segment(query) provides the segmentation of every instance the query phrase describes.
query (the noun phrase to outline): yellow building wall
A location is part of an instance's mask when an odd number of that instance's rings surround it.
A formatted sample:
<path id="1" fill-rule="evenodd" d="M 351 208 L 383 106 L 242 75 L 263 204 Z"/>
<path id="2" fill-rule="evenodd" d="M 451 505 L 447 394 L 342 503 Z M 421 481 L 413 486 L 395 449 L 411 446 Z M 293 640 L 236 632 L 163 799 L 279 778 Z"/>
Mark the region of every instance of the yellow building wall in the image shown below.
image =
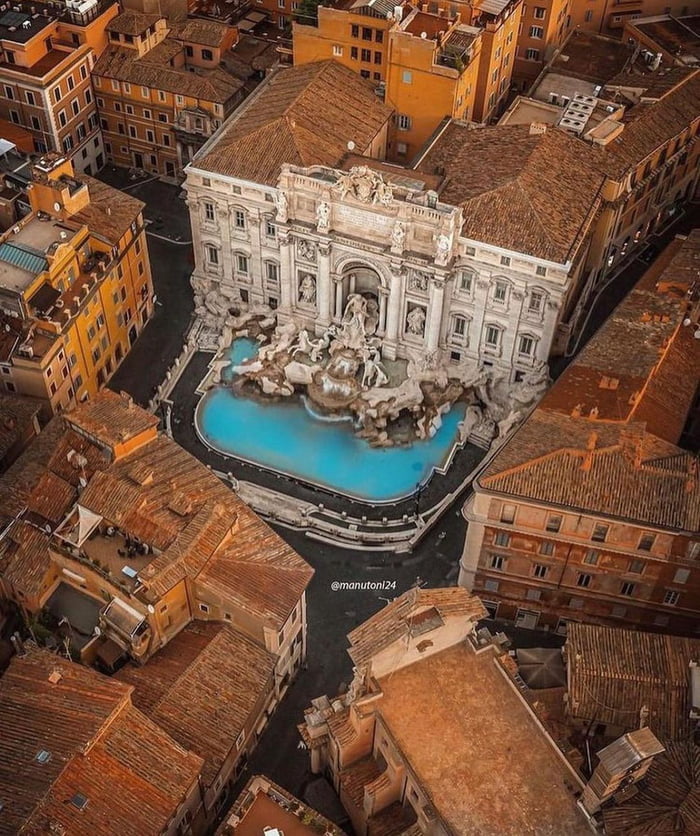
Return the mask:
<path id="1" fill-rule="evenodd" d="M 569 32 L 569 4 L 575 0 L 536 0 L 523 6 L 517 42 L 517 53 L 515 61 L 514 78 L 521 90 L 528 89 L 542 70 L 546 62 L 559 47 Z"/>

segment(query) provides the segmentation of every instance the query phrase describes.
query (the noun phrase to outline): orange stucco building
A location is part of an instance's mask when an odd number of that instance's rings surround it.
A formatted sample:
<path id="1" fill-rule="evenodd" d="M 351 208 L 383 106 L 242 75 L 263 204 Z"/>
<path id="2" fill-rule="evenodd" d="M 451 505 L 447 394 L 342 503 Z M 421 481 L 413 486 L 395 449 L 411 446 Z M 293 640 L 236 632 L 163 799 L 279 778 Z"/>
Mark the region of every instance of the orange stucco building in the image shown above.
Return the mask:
<path id="1" fill-rule="evenodd" d="M 110 378 L 153 313 L 153 289 L 140 201 L 87 176 L 75 176 L 69 159 L 50 155 L 36 162 L 32 172 L 33 180 L 28 190 L 32 211 L 0 238 L 0 309 L 4 326 L 0 348 L 0 380 L 5 391 L 34 396 L 44 401 L 44 413 L 54 414 L 94 395 Z"/>
<path id="2" fill-rule="evenodd" d="M 519 29 L 515 67 L 513 73 L 515 83 L 519 89 L 526 90 L 538 76 L 546 62 L 561 45 L 570 30 L 570 7 L 574 0 L 537 0 L 536 4 L 528 4 L 524 6 Z"/>
<path id="3" fill-rule="evenodd" d="M 389 158 L 406 162 L 415 156 L 445 117 L 487 122 L 501 110 L 510 88 L 522 2 L 426 5 L 416 8 L 408 4 L 394 6 L 387 3 L 371 4 L 357 0 L 334 8 L 318 7 L 318 26 L 295 22 L 293 26 L 294 64 L 298 65 L 332 58 L 377 84 L 377 94 L 396 111 L 389 146 Z"/>
<path id="4" fill-rule="evenodd" d="M 0 13 L 0 117 L 26 129 L 32 134 L 35 152 L 57 151 L 72 158 L 75 170 L 92 174 L 104 165 L 104 154 L 90 75 L 94 63 L 107 44 L 106 25 L 118 12 L 118 5 L 112 0 L 87 0 L 83 3 L 66 4 L 57 10 L 56 5 L 19 3 Z"/>

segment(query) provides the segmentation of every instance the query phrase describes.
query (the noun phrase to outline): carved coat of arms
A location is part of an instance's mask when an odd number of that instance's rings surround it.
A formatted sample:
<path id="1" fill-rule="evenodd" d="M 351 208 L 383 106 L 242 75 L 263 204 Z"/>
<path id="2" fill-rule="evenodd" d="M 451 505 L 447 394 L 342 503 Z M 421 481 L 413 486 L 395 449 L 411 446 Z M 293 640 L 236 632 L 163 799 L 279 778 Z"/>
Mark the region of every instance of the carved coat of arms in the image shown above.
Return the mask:
<path id="1" fill-rule="evenodd" d="M 360 202 L 386 205 L 392 202 L 393 196 L 391 186 L 385 183 L 381 175 L 366 166 L 357 166 L 351 168 L 349 172 L 342 174 L 336 182 L 335 188 L 340 194 L 341 199 L 350 195 Z"/>

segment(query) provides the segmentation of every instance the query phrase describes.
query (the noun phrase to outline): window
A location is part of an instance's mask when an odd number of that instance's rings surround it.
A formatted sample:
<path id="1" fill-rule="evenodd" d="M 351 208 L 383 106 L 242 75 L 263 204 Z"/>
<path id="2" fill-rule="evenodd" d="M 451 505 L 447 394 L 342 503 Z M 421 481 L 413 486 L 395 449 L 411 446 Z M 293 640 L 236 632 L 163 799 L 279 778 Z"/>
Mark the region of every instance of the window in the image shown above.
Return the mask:
<path id="1" fill-rule="evenodd" d="M 501 302 L 505 302 L 507 297 L 507 286 L 505 282 L 501 282 L 497 281 L 494 286 L 494 290 L 493 295 L 494 301 Z"/>
<path id="2" fill-rule="evenodd" d="M 92 94 L 89 88 L 85 90 L 85 97 L 86 105 L 89 105 L 92 101 Z"/>
<path id="3" fill-rule="evenodd" d="M 539 553 L 546 556 L 551 556 L 554 552 L 554 544 L 550 541 L 542 541 L 539 549 Z"/>
<path id="4" fill-rule="evenodd" d="M 494 544 L 502 546 L 509 546 L 510 540 L 510 536 L 507 532 L 503 532 L 497 531 L 494 538 Z"/>
<path id="5" fill-rule="evenodd" d="M 484 587 L 485 591 L 493 592 L 497 592 L 499 588 L 499 581 L 490 579 L 486 579 L 484 583 Z"/>
<path id="6" fill-rule="evenodd" d="M 546 527 L 546 531 L 556 533 L 560 531 L 563 520 L 563 517 L 560 515 L 550 515 L 547 520 Z"/>
<path id="7" fill-rule="evenodd" d="M 673 590 L 667 590 L 664 595 L 663 603 L 666 605 L 674 606 L 678 603 L 680 596 L 680 592 Z"/>
<path id="8" fill-rule="evenodd" d="M 205 604 L 201 603 L 200 602 L 199 607 L 200 611 L 204 613 L 209 613 L 209 606 Z"/>
<path id="9" fill-rule="evenodd" d="M 535 346 L 535 340 L 532 336 L 526 335 L 521 335 L 519 339 L 518 348 L 518 353 L 523 356 L 531 357 L 533 355 Z"/>
<path id="10" fill-rule="evenodd" d="M 73 146 L 73 137 L 69 135 L 64 138 L 63 143 L 63 148 L 66 153 L 71 150 Z"/>
<path id="11" fill-rule="evenodd" d="M 532 313 L 540 313 L 542 310 L 544 298 L 543 293 L 538 291 L 531 291 L 529 296 L 528 305 L 528 311 Z"/>
<path id="12" fill-rule="evenodd" d="M 178 94 L 175 97 L 176 104 L 179 106 L 183 106 L 184 104 L 184 97 Z"/>
<path id="13" fill-rule="evenodd" d="M 375 30 L 375 40 L 378 44 L 383 42 L 383 32 L 380 30 Z"/>
<path id="14" fill-rule="evenodd" d="M 490 347 L 496 348 L 500 345 L 501 331 L 498 327 L 492 325 L 486 326 L 485 339 L 485 344 Z"/>
<path id="15" fill-rule="evenodd" d="M 34 93 L 30 91 L 26 91 L 25 93 L 25 97 L 28 105 L 35 105 L 35 100 Z"/>
<path id="16" fill-rule="evenodd" d="M 164 133 L 162 136 L 162 141 L 164 146 L 169 148 L 171 144 L 169 135 Z"/>
<path id="17" fill-rule="evenodd" d="M 546 9 L 543 7 L 534 7 L 533 12 L 533 17 L 536 19 L 544 19 L 546 14 Z"/>
<path id="18" fill-rule="evenodd" d="M 275 238 L 277 233 L 277 229 L 275 224 L 268 219 L 266 219 L 265 226 L 265 233 L 266 237 L 271 238 Z"/>
<path id="19" fill-rule="evenodd" d="M 597 565 L 599 558 L 599 552 L 595 550 L 587 550 L 582 561 L 586 564 L 591 565 Z"/>
<path id="20" fill-rule="evenodd" d="M 380 52 L 375 51 L 374 54 L 374 64 L 379 66 L 382 62 L 382 53 Z"/>
<path id="21" fill-rule="evenodd" d="M 655 540 L 655 535 L 649 534 L 643 534 L 640 539 L 638 546 L 639 550 L 647 551 L 651 551 L 653 547 Z"/>
<path id="22" fill-rule="evenodd" d="M 56 86 L 53 90 L 54 100 L 55 102 L 59 102 L 62 98 L 62 94 L 60 86 Z M 118 85 L 118 81 L 117 84 Z M 118 86 L 117 87 L 118 90 Z"/>
<path id="23" fill-rule="evenodd" d="M 593 11 L 588 9 L 585 13 L 585 22 L 589 22 L 592 20 L 593 16 Z"/>
<path id="24" fill-rule="evenodd" d="M 645 566 L 645 562 L 640 559 L 632 559 L 629 564 L 627 572 L 635 574 L 642 574 L 644 570 Z"/>
<path id="25" fill-rule="evenodd" d="M 266 262 L 265 265 L 266 277 L 269 282 L 276 284 L 279 279 L 279 269 L 278 265 L 274 262 Z"/>
<path id="26" fill-rule="evenodd" d="M 527 48 L 525 55 L 526 60 L 539 61 L 540 54 L 539 50 L 531 48 Z"/>
<path id="27" fill-rule="evenodd" d="M 408 145 L 406 143 L 402 142 L 397 142 L 397 147 L 396 145 L 397 153 L 397 154 L 402 155 L 403 155 L 407 154 L 408 149 Z"/>
<path id="28" fill-rule="evenodd" d="M 155 137 L 153 131 L 147 128 L 146 133 L 146 140 L 151 143 L 155 143 Z"/>
<path id="29" fill-rule="evenodd" d="M 537 589 L 528 589 L 526 592 L 526 598 L 529 600 L 540 600 L 542 594 L 541 590 Z"/>
<path id="30" fill-rule="evenodd" d="M 124 108 L 126 113 L 129 115 L 133 115 L 134 113 L 134 109 L 132 105 L 128 104 L 126 104 Z"/>
<path id="31" fill-rule="evenodd" d="M 333 49 L 332 53 L 334 57 L 342 57 L 344 51 L 342 46 L 338 45 L 333 45 Z"/>
<path id="32" fill-rule="evenodd" d="M 543 36 L 543 31 L 542 27 L 536 26 L 531 26 L 529 32 L 529 36 L 532 38 L 541 39 Z"/>
<path id="33" fill-rule="evenodd" d="M 66 125 L 67 123 L 67 119 L 65 110 L 61 110 L 58 114 L 59 123 L 62 127 Z"/>
<path id="34" fill-rule="evenodd" d="M 536 275 L 543 277 L 547 276 L 547 268 L 543 266 L 537 264 L 536 269 Z"/>
<path id="35" fill-rule="evenodd" d="M 470 293 L 472 289 L 473 285 L 473 279 L 474 275 L 472 271 L 465 270 L 461 272 L 460 277 L 459 289 L 464 292 Z"/>
<path id="36" fill-rule="evenodd" d="M 128 128 L 129 136 L 132 138 L 137 138 L 138 136 L 136 127 L 132 125 L 129 125 Z"/>
<path id="37" fill-rule="evenodd" d="M 152 113 L 150 109 L 143 108 L 143 117 L 150 120 L 152 117 Z"/>
<path id="38" fill-rule="evenodd" d="M 490 562 L 490 567 L 495 570 L 499 571 L 503 569 L 504 563 L 504 557 L 500 555 L 492 555 Z"/>
<path id="39" fill-rule="evenodd" d="M 533 568 L 533 577 L 540 579 L 545 579 L 547 575 L 548 571 L 548 567 L 542 564 L 535 564 Z"/>
<path id="40" fill-rule="evenodd" d="M 10 113 L 11 121 L 15 124 L 20 124 L 20 116 L 18 112 L 14 110 L 11 110 Z"/>
<path id="41" fill-rule="evenodd" d="M 411 130 L 411 118 L 406 115 L 398 115 L 398 126 L 399 130 L 406 131 Z"/>
<path id="42" fill-rule="evenodd" d="M 213 59 L 213 53 L 211 50 L 207 49 L 202 49 L 201 54 L 203 60 L 208 61 L 212 61 Z"/>
<path id="43" fill-rule="evenodd" d="M 577 577 L 577 586 L 585 588 L 589 588 L 592 578 L 591 574 L 584 573 L 579 573 Z"/>
<path id="44" fill-rule="evenodd" d="M 207 245 L 206 249 L 207 253 L 207 259 L 210 264 L 215 265 L 219 265 L 219 254 L 217 249 L 213 246 Z"/>
<path id="45" fill-rule="evenodd" d="M 679 584 L 685 584 L 690 576 L 690 571 L 684 568 L 680 568 L 676 570 L 674 577 L 673 582 Z"/>
<path id="46" fill-rule="evenodd" d="M 80 66 L 80 75 L 82 80 L 85 80 L 87 77 L 87 70 L 85 65 L 84 64 Z"/>
<path id="47" fill-rule="evenodd" d="M 164 91 L 159 90 L 158 93 L 158 99 L 160 102 L 164 102 L 168 99 Z"/>
<path id="48" fill-rule="evenodd" d="M 516 505 L 504 503 L 502 507 L 501 512 L 500 521 L 506 523 L 511 524 L 514 522 L 516 511 Z"/>
<path id="49" fill-rule="evenodd" d="M 511 264 L 511 258 L 507 256 L 501 256 L 500 259 L 500 264 L 504 266 L 510 266 Z"/>
<path id="50" fill-rule="evenodd" d="M 358 48 L 356 47 L 351 47 L 351 51 L 350 55 L 351 59 L 356 60 L 357 60 L 359 55 Z"/>
<path id="51" fill-rule="evenodd" d="M 238 273 L 244 274 L 248 274 L 248 257 L 239 253 L 236 257 L 236 268 Z"/>
<path id="52" fill-rule="evenodd" d="M 163 113 L 159 113 L 158 116 L 158 120 L 163 123 L 167 123 L 168 122 L 168 118 L 167 114 Z M 145 115 L 145 110 L 144 112 L 144 117 Z"/>
<path id="53" fill-rule="evenodd" d="M 609 526 L 604 524 L 595 524 L 592 532 L 591 539 L 596 542 L 605 542 L 609 530 Z"/>
<path id="54" fill-rule="evenodd" d="M 636 584 L 632 582 L 622 582 L 620 590 L 620 594 L 628 597 L 633 595 L 635 591 Z"/>
<path id="55" fill-rule="evenodd" d="M 372 32 L 371 28 L 363 27 L 362 32 L 362 39 L 367 41 L 371 41 L 372 39 Z"/>
<path id="56" fill-rule="evenodd" d="M 372 54 L 371 50 L 367 49 L 362 49 L 361 52 L 361 61 L 366 62 L 371 62 L 372 58 Z"/>
<path id="57" fill-rule="evenodd" d="M 455 315 L 452 320 L 452 335 L 457 338 L 460 342 L 463 341 L 467 330 L 467 319 L 463 316 Z"/>
<path id="58" fill-rule="evenodd" d="M 234 215 L 234 224 L 237 229 L 246 229 L 246 222 L 245 213 L 241 210 L 235 210 Z"/>
<path id="59" fill-rule="evenodd" d="M 411 84 L 412 82 L 412 72 L 408 70 L 404 70 L 402 73 L 402 82 L 405 84 Z"/>
<path id="60" fill-rule="evenodd" d="M 351 36 L 354 38 L 359 38 L 359 26 L 357 25 L 352 25 L 351 28 Z"/>
<path id="61" fill-rule="evenodd" d="M 41 130 L 41 124 L 39 120 L 36 116 L 31 116 L 31 125 L 34 130 Z"/>

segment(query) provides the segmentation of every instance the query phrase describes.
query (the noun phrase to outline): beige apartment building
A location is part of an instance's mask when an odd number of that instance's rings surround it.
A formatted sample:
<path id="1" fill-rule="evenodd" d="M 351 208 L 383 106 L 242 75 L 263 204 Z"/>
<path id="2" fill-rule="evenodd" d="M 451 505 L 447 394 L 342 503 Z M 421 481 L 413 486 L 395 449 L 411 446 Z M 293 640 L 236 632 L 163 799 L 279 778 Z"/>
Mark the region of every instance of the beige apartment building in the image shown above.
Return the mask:
<path id="1" fill-rule="evenodd" d="M 33 137 L 34 151 L 41 153 L 52 151 L 63 153 L 71 158 L 76 171 L 94 174 L 101 168 L 105 160 L 91 76 L 94 63 L 107 44 L 105 26 L 118 12 L 118 5 L 112 0 L 88 0 L 77 2 L 63 3 L 4 3 L 0 16 L 0 117 L 26 129 Z"/>
<path id="2" fill-rule="evenodd" d="M 487 614 L 477 597 L 459 588 L 408 590 L 348 635 L 355 677 L 348 691 L 330 699 L 326 696 L 313 700 L 299 729 L 310 754 L 312 772 L 325 774 L 332 782 L 359 836 L 388 832 L 400 836 L 458 836 L 477 833 L 564 833 L 579 836 L 590 832 L 586 817 L 576 805 L 575 793 L 584 786 L 529 708 L 492 643 L 480 645 L 476 639 L 476 622 Z"/>
<path id="3" fill-rule="evenodd" d="M 105 140 L 105 156 L 112 163 L 174 178 L 180 176 L 183 168 L 244 97 L 244 83 L 224 68 L 221 61 L 238 39 L 237 29 L 212 20 L 188 20 L 171 24 L 161 15 L 127 11 L 112 20 L 107 28 L 109 45 L 93 69 L 93 76 L 101 127 Z"/>
<path id="4" fill-rule="evenodd" d="M 700 551 L 700 474 L 692 450 L 698 447 L 688 420 L 696 413 L 700 363 L 700 303 L 697 297 L 697 262 L 700 255 L 700 234 L 697 230 L 686 239 L 674 240 L 544 397 L 537 408 L 478 476 L 464 510 L 468 528 L 460 566 L 459 583 L 481 596 L 492 615 L 516 621 L 519 626 L 551 628 L 563 632 L 571 621 L 692 633 L 698 630 L 700 579 L 696 564 Z"/>
<path id="5" fill-rule="evenodd" d="M 693 8 L 692 3 L 682 0 L 615 0 L 570 0 L 569 16 L 571 28 L 579 27 L 588 31 L 620 37 L 627 22 L 648 16 L 670 14 L 676 17 L 688 15 Z"/>

